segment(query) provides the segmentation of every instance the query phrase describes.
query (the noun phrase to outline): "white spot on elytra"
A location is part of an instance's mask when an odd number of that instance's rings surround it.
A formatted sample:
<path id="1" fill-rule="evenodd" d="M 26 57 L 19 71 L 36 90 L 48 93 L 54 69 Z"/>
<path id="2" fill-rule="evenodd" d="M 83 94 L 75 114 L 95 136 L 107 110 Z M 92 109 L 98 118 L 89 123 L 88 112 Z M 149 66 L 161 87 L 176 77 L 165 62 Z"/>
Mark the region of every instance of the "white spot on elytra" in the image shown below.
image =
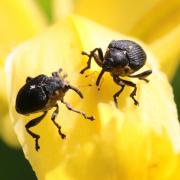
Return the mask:
<path id="1" fill-rule="evenodd" d="M 34 89 L 36 86 L 35 85 L 31 85 L 30 88 L 30 89 Z"/>

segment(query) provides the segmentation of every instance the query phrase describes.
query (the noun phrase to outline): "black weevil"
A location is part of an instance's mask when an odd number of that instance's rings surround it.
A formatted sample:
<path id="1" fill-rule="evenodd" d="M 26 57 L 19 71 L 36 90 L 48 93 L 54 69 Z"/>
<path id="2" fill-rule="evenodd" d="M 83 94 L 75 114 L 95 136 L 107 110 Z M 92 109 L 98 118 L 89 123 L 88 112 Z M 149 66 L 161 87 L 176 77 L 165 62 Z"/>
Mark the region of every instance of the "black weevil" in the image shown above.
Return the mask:
<path id="1" fill-rule="evenodd" d="M 61 68 L 58 72 L 53 72 L 51 77 L 49 77 L 43 74 L 39 75 L 38 76 L 33 78 L 27 76 L 26 83 L 19 91 L 17 95 L 16 101 L 16 105 L 15 107 L 17 112 L 24 115 L 28 115 L 33 113 L 42 112 L 43 112 L 43 114 L 27 123 L 25 127 L 26 127 L 27 132 L 34 138 L 35 138 L 35 148 L 37 152 L 40 147 L 38 143 L 40 136 L 31 131 L 30 128 L 37 125 L 44 118 L 48 111 L 49 110 L 54 107 L 56 108 L 51 117 L 51 119 L 55 125 L 58 129 L 58 131 L 62 139 L 63 139 L 67 136 L 61 132 L 61 127 L 55 120 L 55 119 L 59 112 L 59 107 L 57 101 L 59 100 L 70 110 L 83 115 L 85 119 L 95 120 L 93 116 L 87 116 L 84 112 L 74 109 L 71 105 L 64 101 L 64 97 L 67 91 L 70 89 L 74 91 L 82 98 L 83 98 L 83 96 L 79 89 L 69 84 L 65 79 L 67 75 L 61 76 L 60 74 L 62 70 Z"/>
<path id="2" fill-rule="evenodd" d="M 138 105 L 138 101 L 135 98 L 137 89 L 136 84 L 130 81 L 125 80 L 119 77 L 122 76 L 122 77 L 127 76 L 133 78 L 138 78 L 147 82 L 150 82 L 145 78 L 152 73 L 152 70 L 147 70 L 139 74 L 133 75 L 132 74 L 137 71 L 143 67 L 146 61 L 146 54 L 142 47 L 135 42 L 128 40 L 114 40 L 110 42 L 110 43 L 107 50 L 103 56 L 103 52 L 101 48 L 95 48 L 94 50 L 90 51 L 90 54 L 87 53 L 83 51 L 82 54 L 88 56 L 89 58 L 87 62 L 87 66 L 79 72 L 82 74 L 88 69 L 91 67 L 91 60 L 93 57 L 95 61 L 102 69 L 97 79 L 96 84 L 98 86 L 102 77 L 105 72 L 109 72 L 113 78 L 114 82 L 120 86 L 121 86 L 121 89 L 113 95 L 114 100 L 116 107 L 118 107 L 117 98 L 124 89 L 125 85 L 130 86 L 134 88 L 130 95 L 130 96 L 133 100 L 135 105 Z M 97 50 L 97 55 L 96 53 Z"/>

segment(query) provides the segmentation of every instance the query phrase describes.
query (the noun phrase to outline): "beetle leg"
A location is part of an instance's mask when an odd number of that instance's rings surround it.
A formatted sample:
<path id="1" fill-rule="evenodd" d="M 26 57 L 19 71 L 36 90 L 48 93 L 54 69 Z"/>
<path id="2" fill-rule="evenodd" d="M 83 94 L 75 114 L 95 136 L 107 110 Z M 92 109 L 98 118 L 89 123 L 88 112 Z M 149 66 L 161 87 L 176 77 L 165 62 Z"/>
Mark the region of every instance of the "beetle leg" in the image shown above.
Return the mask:
<path id="1" fill-rule="evenodd" d="M 121 79 L 121 80 L 125 85 L 129 86 L 134 87 L 133 91 L 131 92 L 130 96 L 133 100 L 135 105 L 139 105 L 138 101 L 136 100 L 134 96 L 136 96 L 136 93 L 137 89 L 136 84 L 130 81 L 125 80 Z"/>
<path id="2" fill-rule="evenodd" d="M 139 105 L 138 101 L 136 100 L 134 96 L 136 96 L 136 93 L 137 89 L 136 84 L 130 81 L 124 80 L 116 76 L 114 76 L 113 79 L 115 83 L 121 86 L 121 87 L 126 85 L 129 86 L 134 87 L 134 89 L 131 93 L 130 96 L 133 100 L 135 105 Z M 125 87 L 121 88 L 121 90 L 117 92 L 117 96 L 116 94 L 113 96 L 117 97 L 118 93 L 120 94 L 123 90 L 124 88 Z M 116 100 L 115 103 L 116 105 Z"/>
<path id="3" fill-rule="evenodd" d="M 64 104 L 65 104 L 68 110 L 78 113 L 82 115 L 84 115 L 82 116 L 86 119 L 92 120 L 91 121 L 95 119 L 95 117 L 93 116 L 88 116 L 83 112 L 73 108 L 71 105 L 63 100 L 60 101 Z"/>
<path id="4" fill-rule="evenodd" d="M 82 54 L 83 55 L 85 55 L 89 57 L 88 61 L 87 62 L 87 66 L 80 71 L 81 75 L 82 74 L 88 69 L 90 69 L 91 65 L 92 56 L 83 51 Z"/>
<path id="5" fill-rule="evenodd" d="M 56 127 L 58 128 L 58 132 L 63 140 L 64 139 L 66 138 L 66 135 L 61 132 L 61 127 L 55 120 L 59 112 L 59 107 L 57 103 L 55 106 L 56 108 L 51 117 L 51 119 Z"/>
<path id="6" fill-rule="evenodd" d="M 99 86 L 100 81 L 105 71 L 102 69 L 96 81 L 96 86 Z"/>
<path id="7" fill-rule="evenodd" d="M 31 129 L 29 128 L 36 126 L 39 122 L 40 124 L 40 121 L 44 118 L 47 113 L 47 111 L 43 111 L 45 112 L 40 116 L 34 119 L 27 123 L 25 127 L 28 133 L 34 138 L 35 138 L 35 148 L 37 152 L 40 147 L 38 143 L 38 141 L 40 137 L 40 135 L 36 134 L 28 129 Z"/>
<path id="8" fill-rule="evenodd" d="M 122 81 L 118 81 L 120 80 L 115 77 L 113 77 L 114 82 L 122 87 L 121 88 L 121 89 L 113 95 L 114 101 L 116 108 L 118 108 L 117 96 L 118 98 L 119 96 L 122 92 L 124 89 L 125 85 Z"/>
<path id="9" fill-rule="evenodd" d="M 152 72 L 152 70 L 148 70 L 146 71 L 145 71 L 139 74 L 134 75 L 130 75 L 127 77 L 136 78 L 140 78 L 138 79 L 143 80 L 148 83 L 149 81 L 149 80 L 145 78 L 150 75 Z"/>
<path id="10" fill-rule="evenodd" d="M 79 72 L 81 73 L 82 74 L 88 69 L 90 69 L 91 65 L 92 56 L 96 62 L 99 66 L 102 66 L 102 63 L 104 59 L 103 57 L 103 53 L 101 48 L 95 48 L 94 50 L 90 51 L 90 54 L 85 53 L 87 52 L 82 51 L 82 55 L 85 55 L 89 57 L 88 61 L 87 62 L 87 66 Z M 97 56 L 96 52 L 97 50 L 98 54 Z"/>
<path id="11" fill-rule="evenodd" d="M 71 85 L 66 86 L 68 87 L 66 88 L 71 89 L 74 91 L 82 98 L 83 98 L 83 95 L 79 89 Z"/>

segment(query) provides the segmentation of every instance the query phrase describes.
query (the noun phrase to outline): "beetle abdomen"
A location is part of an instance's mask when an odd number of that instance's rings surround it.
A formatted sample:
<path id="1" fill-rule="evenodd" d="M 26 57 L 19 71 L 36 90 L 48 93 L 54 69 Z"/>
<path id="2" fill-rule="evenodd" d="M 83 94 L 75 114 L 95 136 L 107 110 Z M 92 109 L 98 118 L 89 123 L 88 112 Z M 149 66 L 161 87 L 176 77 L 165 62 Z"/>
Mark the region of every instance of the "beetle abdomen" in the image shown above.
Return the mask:
<path id="1" fill-rule="evenodd" d="M 27 83 L 19 90 L 16 100 L 16 111 L 21 114 L 27 114 L 35 112 L 39 112 L 38 111 L 43 109 L 46 104 L 48 100 L 47 94 L 46 93 L 42 85 L 43 83 L 47 78 L 45 75 L 39 75 L 31 80 Z"/>
<path id="2" fill-rule="evenodd" d="M 132 69 L 136 71 L 138 70 L 145 64 L 146 60 L 146 54 L 144 50 L 143 50 L 141 46 L 134 42 L 129 40 L 114 40 L 109 44 L 108 48 L 114 48 L 119 49 L 125 51 L 126 51 L 128 59 L 129 59 L 129 65 Z"/>
<path id="3" fill-rule="evenodd" d="M 16 99 L 16 110 L 18 113 L 25 114 L 36 112 L 43 109 L 46 104 L 48 99 L 45 94 L 40 87 L 36 87 L 36 88 L 30 90 L 30 88 L 25 85 L 25 86 L 22 87 L 19 92 Z"/>

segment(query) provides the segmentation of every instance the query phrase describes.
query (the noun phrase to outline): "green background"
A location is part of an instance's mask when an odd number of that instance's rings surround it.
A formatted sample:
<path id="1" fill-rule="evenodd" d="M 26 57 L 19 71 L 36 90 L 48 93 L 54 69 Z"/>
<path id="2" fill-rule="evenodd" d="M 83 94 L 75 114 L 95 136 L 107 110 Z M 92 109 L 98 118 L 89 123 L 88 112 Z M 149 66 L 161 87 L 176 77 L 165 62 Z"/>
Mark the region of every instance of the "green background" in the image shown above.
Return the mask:
<path id="1" fill-rule="evenodd" d="M 25 158 L 23 153 L 21 149 L 19 150 L 14 149 L 7 146 L 4 142 L 0 140 L 0 180 L 35 180 L 37 179 L 34 172 L 33 172 L 31 167 L 29 163 Z M 178 115 L 180 115 L 180 92 L 179 94 L 180 86 L 180 69 L 179 67 L 174 78 L 171 84 L 172 84 L 174 92 L 176 104 L 177 104 L 178 111 Z M 49 21 L 50 24 L 52 20 L 53 19 L 52 14 L 52 8 L 51 0 L 35 0 L 47 17 Z"/>

